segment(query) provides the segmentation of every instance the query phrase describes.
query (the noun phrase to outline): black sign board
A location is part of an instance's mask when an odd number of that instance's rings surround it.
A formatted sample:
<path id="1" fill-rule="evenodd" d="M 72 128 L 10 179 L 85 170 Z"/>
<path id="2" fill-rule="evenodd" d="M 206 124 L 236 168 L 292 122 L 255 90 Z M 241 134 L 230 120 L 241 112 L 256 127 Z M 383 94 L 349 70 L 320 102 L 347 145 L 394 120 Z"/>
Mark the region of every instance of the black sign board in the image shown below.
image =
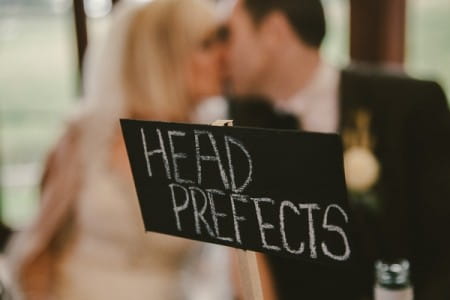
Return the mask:
<path id="1" fill-rule="evenodd" d="M 327 263 L 343 263 L 352 256 L 349 238 L 349 215 L 343 168 L 341 140 L 337 135 L 280 130 L 255 129 L 234 127 L 221 127 L 129 120 L 121 120 L 122 128 L 146 230 L 239 248 Z"/>

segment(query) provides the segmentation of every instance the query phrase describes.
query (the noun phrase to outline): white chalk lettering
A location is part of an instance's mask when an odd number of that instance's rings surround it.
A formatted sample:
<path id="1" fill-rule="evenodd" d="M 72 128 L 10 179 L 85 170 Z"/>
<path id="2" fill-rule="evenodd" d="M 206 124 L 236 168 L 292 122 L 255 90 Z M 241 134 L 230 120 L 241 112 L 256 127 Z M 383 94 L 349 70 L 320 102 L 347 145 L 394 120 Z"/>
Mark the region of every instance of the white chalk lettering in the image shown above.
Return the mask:
<path id="1" fill-rule="evenodd" d="M 165 148 L 164 143 L 160 129 L 156 129 L 157 132 L 160 145 L 160 148 L 153 150 L 149 151 L 147 145 L 146 137 L 143 128 L 141 128 L 141 134 L 143 145 L 145 158 L 149 177 L 152 177 L 152 172 L 150 162 L 150 157 L 153 155 L 157 154 L 161 154 L 163 159 L 164 166 L 166 171 L 167 178 L 171 180 L 171 175 L 170 171 L 169 162 Z"/>
<path id="2" fill-rule="evenodd" d="M 207 201 L 208 203 L 207 197 L 205 193 L 202 189 L 195 187 L 189 187 L 190 192 L 193 206 L 195 224 L 196 228 L 196 232 L 197 234 L 201 234 L 201 230 L 200 221 L 203 223 L 210 236 L 214 237 L 214 234 L 204 216 L 207 206 Z M 203 200 L 203 204 L 200 210 L 198 208 L 198 204 L 197 202 L 198 198 L 196 197 L 196 193 L 201 195 L 201 197 Z"/>
<path id="3" fill-rule="evenodd" d="M 262 246 L 267 249 L 271 250 L 280 251 L 280 247 L 273 245 L 269 245 L 266 240 L 265 231 L 270 229 L 274 229 L 274 225 L 264 222 L 262 216 L 260 205 L 260 202 L 272 204 L 273 206 L 274 202 L 275 201 L 269 198 L 252 198 L 250 199 L 254 202 L 260 233 L 262 242 Z"/>
<path id="4" fill-rule="evenodd" d="M 228 160 L 230 175 L 232 191 L 236 193 L 240 193 L 245 190 L 245 189 L 251 181 L 252 179 L 253 165 L 251 157 L 249 153 L 242 143 L 236 139 L 225 135 L 225 144 Z M 243 152 L 247 159 L 249 171 L 247 177 L 243 183 L 238 187 L 236 183 L 234 167 L 233 166 L 230 144 L 232 144 L 236 146 Z"/>
<path id="5" fill-rule="evenodd" d="M 295 214 L 300 215 L 300 211 L 297 208 L 292 202 L 288 201 L 283 201 L 280 206 L 279 216 L 280 224 L 280 230 L 282 238 L 282 241 L 284 249 L 290 253 L 298 255 L 303 253 L 304 249 L 304 242 L 301 242 L 299 248 L 296 250 L 292 249 L 289 245 L 287 239 L 285 229 L 285 208 L 287 207 L 291 209 Z"/>
<path id="6" fill-rule="evenodd" d="M 202 181 L 202 166 L 201 161 L 212 161 L 217 163 L 220 173 L 223 184 L 225 189 L 229 189 L 229 182 L 222 163 L 217 146 L 215 139 L 211 132 L 205 131 L 195 130 L 195 139 L 196 157 L 197 167 L 198 181 L 198 185 L 201 185 Z M 211 156 L 209 155 L 202 155 L 200 150 L 200 141 L 199 136 L 204 135 L 208 136 L 209 140 L 215 154 Z"/>
<path id="7" fill-rule="evenodd" d="M 174 142 L 173 137 L 175 136 L 179 137 L 183 137 L 186 136 L 186 133 L 179 131 L 168 131 L 169 141 L 172 158 L 173 165 L 174 171 L 174 180 L 179 183 L 190 184 L 194 182 L 191 180 L 181 178 L 180 173 L 178 167 L 177 160 L 184 159 L 188 157 L 186 153 L 179 153 L 175 152 Z"/>
<path id="8" fill-rule="evenodd" d="M 169 185 L 170 191 L 171 189 L 171 194 L 173 206 L 173 210 L 175 215 L 177 227 L 179 231 L 182 231 L 181 223 L 180 220 L 179 213 L 184 210 L 187 209 L 189 202 L 189 197 L 188 190 L 184 187 L 178 184 L 174 183 L 173 183 Z M 183 204 L 178 206 L 177 204 L 175 192 L 175 188 L 177 188 L 181 189 L 184 193 L 184 199 L 185 197 Z"/>
<path id="9" fill-rule="evenodd" d="M 216 212 L 217 211 L 214 200 L 214 195 L 220 195 L 224 197 L 225 193 L 219 190 L 212 189 L 208 189 L 206 190 L 208 197 L 209 201 L 211 210 L 211 213 L 214 225 L 216 237 L 217 238 L 221 240 L 232 242 L 233 240 L 232 238 L 228 237 L 224 237 L 220 235 L 219 224 L 219 218 L 226 218 L 228 214 Z"/>
<path id="10" fill-rule="evenodd" d="M 347 237 L 343 229 L 337 226 L 331 225 L 329 225 L 327 220 L 328 218 L 328 213 L 331 208 L 334 208 L 338 210 L 344 217 L 346 223 L 348 223 L 348 217 L 344 210 L 336 204 L 332 204 L 327 207 L 324 215 L 323 222 L 323 228 L 327 229 L 327 230 L 336 232 L 340 234 L 341 235 L 344 242 L 345 247 L 345 251 L 343 255 L 335 255 L 331 253 L 325 243 L 326 242 L 322 242 L 321 246 L 324 253 L 326 255 L 336 260 L 341 261 L 347 260 L 349 257 L 351 252 L 348 241 Z"/>
<path id="11" fill-rule="evenodd" d="M 243 216 L 241 216 L 237 215 L 236 206 L 235 200 L 244 203 L 248 203 L 247 199 L 245 196 L 236 194 L 231 194 L 230 197 L 232 210 L 234 227 L 235 233 L 235 237 L 236 241 L 240 244 L 242 244 L 240 231 L 239 222 L 245 221 L 247 219 Z"/>
<path id="12" fill-rule="evenodd" d="M 299 204 L 300 209 L 307 209 L 308 211 L 308 222 L 309 236 L 310 256 L 312 258 L 317 258 L 316 242 L 315 235 L 314 225 L 312 211 L 314 210 L 318 210 L 319 206 L 316 204 Z"/>

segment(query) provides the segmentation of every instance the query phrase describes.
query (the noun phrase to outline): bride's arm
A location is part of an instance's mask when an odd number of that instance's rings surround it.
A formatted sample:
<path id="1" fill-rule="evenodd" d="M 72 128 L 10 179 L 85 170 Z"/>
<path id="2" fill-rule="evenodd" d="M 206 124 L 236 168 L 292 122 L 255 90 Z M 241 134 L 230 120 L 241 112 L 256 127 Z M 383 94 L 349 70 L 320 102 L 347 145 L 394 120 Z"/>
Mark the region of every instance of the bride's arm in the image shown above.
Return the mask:
<path id="1" fill-rule="evenodd" d="M 62 237 L 66 236 L 67 231 L 72 229 L 74 217 L 74 207 L 80 186 L 80 170 L 81 166 L 80 155 L 80 132 L 78 127 L 72 124 L 48 156 L 41 182 L 40 207 L 38 214 L 31 226 L 14 236 L 7 250 L 7 254 L 11 275 L 17 286 L 12 287 L 13 291 L 21 294 L 27 299 L 50 299 L 50 291 L 54 282 L 53 266 L 57 263 L 58 256 L 62 250 Z"/>

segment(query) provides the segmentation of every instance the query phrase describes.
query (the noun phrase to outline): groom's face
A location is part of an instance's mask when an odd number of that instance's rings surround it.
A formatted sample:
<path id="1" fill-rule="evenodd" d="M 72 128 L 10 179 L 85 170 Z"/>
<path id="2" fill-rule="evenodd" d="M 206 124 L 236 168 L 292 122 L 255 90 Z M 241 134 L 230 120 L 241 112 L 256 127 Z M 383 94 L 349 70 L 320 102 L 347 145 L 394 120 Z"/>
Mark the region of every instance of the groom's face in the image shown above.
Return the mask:
<path id="1" fill-rule="evenodd" d="M 265 70 L 269 61 L 269 58 L 265 44 L 263 34 L 260 29 L 260 25 L 255 25 L 242 0 L 239 0 L 234 9 L 229 22 L 230 36 L 229 45 L 227 53 L 227 61 L 228 73 L 232 91 L 236 95 L 256 95 L 260 93 L 260 89 L 265 75 Z"/>

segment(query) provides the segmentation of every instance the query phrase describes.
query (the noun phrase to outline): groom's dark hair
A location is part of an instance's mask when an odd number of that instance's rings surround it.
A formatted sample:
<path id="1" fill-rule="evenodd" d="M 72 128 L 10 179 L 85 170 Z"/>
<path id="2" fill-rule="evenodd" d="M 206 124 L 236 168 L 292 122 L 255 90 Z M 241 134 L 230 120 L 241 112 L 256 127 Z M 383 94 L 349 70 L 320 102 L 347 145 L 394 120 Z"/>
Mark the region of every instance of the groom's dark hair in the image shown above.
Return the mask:
<path id="1" fill-rule="evenodd" d="M 262 22 L 267 15 L 273 12 L 278 11 L 285 15 L 293 28 L 301 40 L 302 40 L 307 44 L 314 47 L 319 48 L 324 38 L 326 31 L 326 25 L 323 6 L 320 0 L 243 0 L 244 6 L 247 10 L 255 23 L 257 25 Z"/>

